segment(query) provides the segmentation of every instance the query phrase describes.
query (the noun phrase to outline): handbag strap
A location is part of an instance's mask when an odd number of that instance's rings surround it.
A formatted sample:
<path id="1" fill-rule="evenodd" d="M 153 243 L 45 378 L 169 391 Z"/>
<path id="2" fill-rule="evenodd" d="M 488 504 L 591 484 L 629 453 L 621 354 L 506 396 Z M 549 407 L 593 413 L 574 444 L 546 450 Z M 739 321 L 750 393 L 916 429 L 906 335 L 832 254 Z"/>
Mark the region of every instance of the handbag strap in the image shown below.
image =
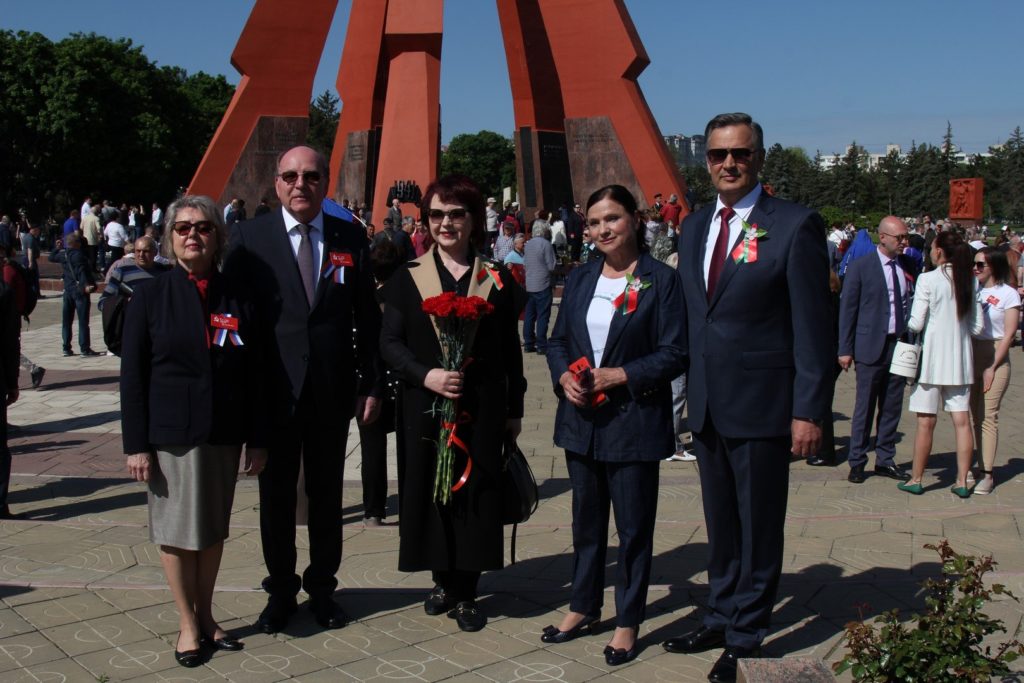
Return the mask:
<path id="1" fill-rule="evenodd" d="M 511 556 L 511 560 L 510 564 L 513 565 L 516 563 L 516 542 L 518 522 L 513 525 L 510 550 Z"/>

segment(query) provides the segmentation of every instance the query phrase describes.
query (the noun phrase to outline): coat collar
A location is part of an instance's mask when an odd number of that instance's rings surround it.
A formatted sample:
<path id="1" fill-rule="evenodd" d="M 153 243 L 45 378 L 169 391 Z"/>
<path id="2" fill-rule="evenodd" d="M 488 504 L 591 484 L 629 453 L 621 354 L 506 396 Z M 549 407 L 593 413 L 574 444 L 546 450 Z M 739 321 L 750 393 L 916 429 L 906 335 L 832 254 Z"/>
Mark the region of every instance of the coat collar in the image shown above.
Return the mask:
<path id="1" fill-rule="evenodd" d="M 439 274 L 436 267 L 434 253 L 437 247 L 433 244 L 430 249 L 421 256 L 411 262 L 409 272 L 422 300 L 439 295 L 443 292 Z M 495 289 L 493 281 L 484 268 L 484 261 L 479 254 L 475 254 L 470 270 L 470 282 L 466 296 L 478 296 L 490 302 Z M 440 332 L 433 317 L 429 316 L 435 336 L 440 344 Z M 470 339 L 467 347 L 472 348 L 472 339 L 475 335 L 475 327 L 470 333 Z"/>
<path id="2" fill-rule="evenodd" d="M 774 209 L 774 202 L 770 196 L 763 192 L 751 211 L 748 224 L 757 224 L 759 228 L 766 230 L 768 234 L 764 239 L 770 238 Z M 725 265 L 720 275 L 713 298 L 708 304 L 708 310 L 712 309 L 721 298 L 729 283 L 740 266 L 731 257 L 727 256 Z M 710 219 L 705 226 L 697 272 L 705 298 L 707 292 L 703 266 L 704 256 L 708 236 L 710 229 Z M 728 249 L 727 254 L 730 254 L 743 239 L 742 231 Z"/>
<path id="3" fill-rule="evenodd" d="M 574 329 L 586 331 L 586 318 L 591 300 L 603 267 L 603 258 L 587 262 L 575 288 L 578 292 L 579 299 L 572 312 Z M 603 360 L 609 359 L 628 324 L 635 314 L 625 315 L 617 311 L 612 316 L 603 356 Z M 655 260 L 648 252 L 641 252 L 632 274 L 634 278 L 639 278 L 644 281 L 651 281 Z M 593 365 L 594 355 L 589 334 L 583 333 L 578 336 L 580 347 Z M 638 307 L 650 294 L 650 289 L 639 292 Z M 623 277 L 623 290 L 627 280 Z"/>

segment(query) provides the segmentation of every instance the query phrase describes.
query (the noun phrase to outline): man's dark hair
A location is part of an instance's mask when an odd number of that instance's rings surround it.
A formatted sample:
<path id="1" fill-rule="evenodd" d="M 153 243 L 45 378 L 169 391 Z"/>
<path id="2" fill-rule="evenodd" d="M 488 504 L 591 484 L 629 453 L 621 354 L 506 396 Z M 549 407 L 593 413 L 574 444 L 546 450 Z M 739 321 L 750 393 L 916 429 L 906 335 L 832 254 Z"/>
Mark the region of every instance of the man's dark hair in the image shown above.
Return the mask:
<path id="1" fill-rule="evenodd" d="M 736 113 L 726 113 L 717 115 L 709 121 L 705 129 L 705 139 L 709 138 L 712 131 L 719 128 L 736 125 L 746 125 L 750 127 L 754 134 L 754 142 L 757 150 L 764 150 L 763 140 L 764 140 L 762 126 L 753 120 L 751 116 L 745 113 L 738 112 Z"/>

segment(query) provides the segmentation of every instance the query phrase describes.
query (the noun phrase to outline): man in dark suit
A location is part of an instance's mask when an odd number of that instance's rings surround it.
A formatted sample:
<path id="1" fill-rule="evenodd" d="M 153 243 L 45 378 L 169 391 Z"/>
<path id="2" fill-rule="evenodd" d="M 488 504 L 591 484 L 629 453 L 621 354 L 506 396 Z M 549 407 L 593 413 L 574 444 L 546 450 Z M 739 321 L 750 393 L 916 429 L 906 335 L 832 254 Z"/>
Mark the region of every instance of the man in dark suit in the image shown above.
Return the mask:
<path id="1" fill-rule="evenodd" d="M 321 207 L 328 183 L 327 162 L 319 152 L 301 145 L 286 152 L 278 159 L 275 189 L 283 208 L 234 226 L 224 272 L 248 286 L 248 301 L 259 329 L 266 329 L 274 427 L 270 441 L 268 465 L 260 476 L 260 515 L 263 552 L 269 575 L 263 586 L 271 596 L 256 625 L 267 634 L 282 630 L 296 607 L 296 595 L 301 585 L 310 597 L 310 608 L 323 628 L 343 627 L 346 617 L 332 597 L 337 584 L 335 575 L 340 565 L 342 540 L 341 497 L 345 441 L 353 414 L 361 422 L 372 422 L 378 410 L 380 309 L 375 301 L 365 232 L 346 221 L 323 214 Z M 310 565 L 299 578 L 296 574 L 296 489 L 301 461 L 307 498 Z"/>
<path id="2" fill-rule="evenodd" d="M 0 425 L 0 520 L 8 519 L 22 519 L 23 515 L 12 513 L 9 508 L 7 500 L 9 487 L 12 459 L 7 443 L 7 407 L 16 402 L 19 396 L 20 323 L 15 301 L 15 293 L 13 288 L 0 280 L 0 400 L 3 413 Z"/>
<path id="3" fill-rule="evenodd" d="M 827 387 L 834 363 L 824 223 L 812 210 L 764 194 L 757 178 L 765 156 L 762 128 L 746 114 L 719 114 L 706 127 L 708 169 L 719 196 L 716 202 L 685 218 L 679 242 L 678 266 L 683 280 L 691 363 L 688 378 L 689 421 L 698 460 L 709 547 L 709 607 L 700 629 L 663 643 L 669 652 L 692 653 L 723 646 L 725 650 L 709 673 L 709 681 L 735 681 L 738 658 L 760 656 L 760 645 L 767 632 L 781 574 L 790 459 L 818 452 L 822 421 L 830 410 Z"/>
<path id="4" fill-rule="evenodd" d="M 62 344 L 64 356 L 72 356 L 72 322 L 77 314 L 79 329 L 78 335 L 80 352 L 83 356 L 96 356 L 100 354 L 91 348 L 89 320 L 90 302 L 90 294 L 97 289 L 92 267 L 83 249 L 83 239 L 78 233 L 70 233 L 63 244 L 58 241 L 56 248 L 49 256 L 49 261 L 62 264 L 63 272 L 62 278 L 64 287 L 62 317 Z"/>
<path id="5" fill-rule="evenodd" d="M 910 474 L 897 467 L 894 461 L 897 429 L 901 414 L 906 379 L 889 371 L 894 349 L 899 335 L 904 332 L 910 309 L 912 284 L 916 268 L 911 259 L 902 256 L 910 233 L 905 223 L 894 215 L 880 221 L 878 251 L 851 262 L 847 269 L 840 302 L 838 362 L 845 371 L 856 362 L 856 396 L 851 428 L 848 480 L 853 483 L 863 483 L 871 427 L 877 410 L 875 473 L 901 481 L 910 480 Z"/>

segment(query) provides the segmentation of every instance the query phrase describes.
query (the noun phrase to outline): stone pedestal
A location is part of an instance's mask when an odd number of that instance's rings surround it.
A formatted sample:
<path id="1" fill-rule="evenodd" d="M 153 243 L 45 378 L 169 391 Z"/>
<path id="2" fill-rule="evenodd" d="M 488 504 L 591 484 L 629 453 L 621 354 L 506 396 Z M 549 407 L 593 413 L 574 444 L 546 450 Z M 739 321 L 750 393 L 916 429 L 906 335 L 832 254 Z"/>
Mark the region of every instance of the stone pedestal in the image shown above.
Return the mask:
<path id="1" fill-rule="evenodd" d="M 363 203 L 369 203 L 373 193 L 373 184 L 375 179 L 380 136 L 378 130 L 368 130 L 348 133 L 343 162 L 340 168 L 331 170 L 338 174 L 334 199 L 340 203 L 344 199 L 350 199 L 353 210 Z"/>
<path id="2" fill-rule="evenodd" d="M 565 134 L 557 131 L 536 131 L 529 127 L 521 127 L 518 133 L 516 143 L 516 163 L 521 193 L 519 200 L 525 216 L 532 219 L 536 211 L 545 208 L 555 213 L 564 202 L 571 209 L 574 199 L 583 202 L 585 198 L 575 194 L 570 171 L 570 165 Z"/>
<path id="3" fill-rule="evenodd" d="M 262 198 L 268 198 L 272 206 L 279 206 L 274 185 L 276 170 L 276 159 L 280 153 L 305 142 L 308 129 L 308 117 L 262 116 L 257 123 L 235 166 L 221 195 L 213 198 L 223 205 L 237 197 L 246 201 L 247 213 L 251 216 Z"/>
<path id="4" fill-rule="evenodd" d="M 629 189 L 637 199 L 641 209 L 647 208 L 643 191 L 612 123 L 608 117 L 590 117 L 586 118 L 566 119 L 566 140 L 570 162 L 574 194 L 582 205 L 593 191 L 606 184 L 613 183 L 622 185 Z"/>
<path id="5" fill-rule="evenodd" d="M 772 659 L 759 658 L 753 659 L 742 659 L 738 661 L 737 683 L 834 683 L 835 677 L 829 668 L 819 659 L 801 658 Z"/>

